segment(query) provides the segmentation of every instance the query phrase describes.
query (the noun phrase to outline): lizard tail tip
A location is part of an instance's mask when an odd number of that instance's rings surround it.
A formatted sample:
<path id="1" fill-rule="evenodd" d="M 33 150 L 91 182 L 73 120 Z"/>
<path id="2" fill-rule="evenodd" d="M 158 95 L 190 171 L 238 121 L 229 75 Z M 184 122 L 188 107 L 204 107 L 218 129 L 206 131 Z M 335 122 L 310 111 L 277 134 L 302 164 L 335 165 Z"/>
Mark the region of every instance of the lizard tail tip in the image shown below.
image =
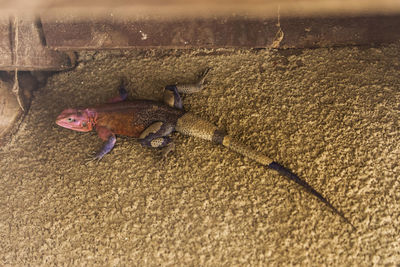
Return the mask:
<path id="1" fill-rule="evenodd" d="M 356 230 L 356 227 L 346 218 L 342 212 L 338 210 L 326 199 L 318 192 L 314 189 L 305 181 L 301 179 L 295 174 L 292 171 L 278 163 L 273 161 L 267 166 L 270 168 L 275 170 L 285 177 L 295 182 L 300 185 L 305 189 L 315 196 L 329 207 L 333 210 L 332 211 L 339 215 L 345 222 L 352 226 L 353 230 Z"/>

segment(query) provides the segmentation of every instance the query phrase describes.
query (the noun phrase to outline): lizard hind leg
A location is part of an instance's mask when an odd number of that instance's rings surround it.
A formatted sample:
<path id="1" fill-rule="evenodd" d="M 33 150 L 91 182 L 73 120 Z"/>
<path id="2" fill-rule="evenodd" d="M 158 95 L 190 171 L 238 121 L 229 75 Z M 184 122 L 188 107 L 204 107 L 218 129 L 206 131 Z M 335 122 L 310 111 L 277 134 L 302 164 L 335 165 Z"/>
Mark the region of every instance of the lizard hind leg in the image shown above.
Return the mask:
<path id="1" fill-rule="evenodd" d="M 174 144 L 170 141 L 172 141 L 168 136 L 174 129 L 173 125 L 169 123 L 165 123 L 158 121 L 160 122 L 155 122 L 145 129 L 140 136 L 140 141 L 143 146 L 154 148 L 162 148 L 162 158 L 165 159 L 170 152 L 174 150 Z"/>
<path id="2" fill-rule="evenodd" d="M 171 141 L 172 140 L 168 137 L 169 133 L 170 135 L 174 129 L 173 125 L 172 124 L 159 121 L 155 122 L 146 128 L 141 134 L 139 138 L 142 145 L 145 146 L 153 148 L 161 148 L 167 146 Z"/>
<path id="3" fill-rule="evenodd" d="M 178 109 L 182 109 L 183 107 L 182 98 L 179 93 L 176 85 L 169 85 L 165 87 L 164 92 L 164 103 L 171 107 L 177 108 Z"/>
<path id="4" fill-rule="evenodd" d="M 141 142 L 142 145 L 145 146 L 153 148 L 161 148 L 166 147 L 169 143 L 170 145 L 171 140 L 170 138 L 165 136 L 166 137 L 159 137 L 151 139 L 152 140 L 146 139 L 142 139 Z"/>
<path id="5" fill-rule="evenodd" d="M 195 93 L 200 91 L 204 88 L 204 84 L 205 78 L 210 69 L 211 68 L 207 68 L 201 75 L 199 79 L 196 83 L 191 84 L 187 84 L 169 85 L 165 87 L 164 92 L 164 102 L 168 105 L 175 108 L 182 109 L 183 107 L 181 94 L 188 94 Z"/>
<path id="6" fill-rule="evenodd" d="M 203 90 L 204 86 L 205 79 L 207 75 L 209 72 L 210 68 L 208 68 L 204 70 L 200 76 L 197 82 L 192 84 L 181 84 L 176 86 L 179 93 L 188 94 L 196 93 L 202 90 Z"/>

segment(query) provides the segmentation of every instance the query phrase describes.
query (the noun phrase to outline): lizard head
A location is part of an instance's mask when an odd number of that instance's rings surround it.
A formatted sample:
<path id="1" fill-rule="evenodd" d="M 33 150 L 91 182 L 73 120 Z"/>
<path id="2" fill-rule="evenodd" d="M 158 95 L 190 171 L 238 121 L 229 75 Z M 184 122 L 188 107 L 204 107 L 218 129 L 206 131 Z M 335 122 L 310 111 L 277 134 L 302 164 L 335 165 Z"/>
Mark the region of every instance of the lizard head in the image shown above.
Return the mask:
<path id="1" fill-rule="evenodd" d="M 67 109 L 66 109 L 58 116 L 56 120 L 56 124 L 62 127 L 73 130 L 83 132 L 87 132 L 92 130 L 93 128 L 93 122 L 91 119 L 87 110 Z"/>

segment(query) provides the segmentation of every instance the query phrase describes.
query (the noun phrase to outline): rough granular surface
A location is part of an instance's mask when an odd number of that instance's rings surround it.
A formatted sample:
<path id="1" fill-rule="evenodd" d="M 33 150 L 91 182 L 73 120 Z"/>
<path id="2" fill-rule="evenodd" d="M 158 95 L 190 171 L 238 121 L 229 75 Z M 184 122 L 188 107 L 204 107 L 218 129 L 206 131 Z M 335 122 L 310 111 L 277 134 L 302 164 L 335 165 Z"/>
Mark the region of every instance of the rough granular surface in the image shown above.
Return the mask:
<path id="1" fill-rule="evenodd" d="M 63 265 L 194 266 L 327 265 L 340 266 L 395 265 L 400 263 L 400 144 L 400 45 L 374 48 L 347 48 L 273 51 L 267 50 L 149 50 L 94 52 L 80 52 L 77 69 L 58 73 L 51 77 L 45 87 L 35 92 L 33 103 L 19 130 L 0 152 L 0 265 Z M 122 76 L 128 81 L 129 98 L 162 100 L 162 86 L 193 81 L 207 67 L 213 67 L 207 76 L 205 89 L 200 93 L 184 96 L 185 109 L 214 123 L 237 139 L 292 169 L 340 209 L 356 227 L 355 231 L 317 199 L 275 172 L 222 147 L 195 138 L 174 134 L 175 150 L 165 161 L 158 150 L 141 147 L 136 140 L 119 136 L 114 150 L 98 163 L 86 161 L 101 145 L 101 140 L 94 133 L 81 133 L 58 127 L 54 121 L 64 108 L 96 105 L 115 96 Z"/>

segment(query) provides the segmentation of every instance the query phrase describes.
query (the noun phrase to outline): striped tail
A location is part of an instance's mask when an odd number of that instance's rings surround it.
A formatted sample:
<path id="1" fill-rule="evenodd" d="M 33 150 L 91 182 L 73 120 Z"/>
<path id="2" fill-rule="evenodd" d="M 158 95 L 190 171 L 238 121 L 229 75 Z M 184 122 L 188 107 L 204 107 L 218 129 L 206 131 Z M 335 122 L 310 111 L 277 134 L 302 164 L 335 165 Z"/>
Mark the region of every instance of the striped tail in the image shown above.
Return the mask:
<path id="1" fill-rule="evenodd" d="M 318 198 L 321 201 L 327 205 L 332 211 L 340 216 L 345 222 L 349 224 L 355 229 L 354 225 L 346 218 L 342 212 L 338 210 L 325 198 L 317 191 L 305 181 L 295 174 L 292 171 L 276 162 L 267 156 L 258 152 L 253 149 L 234 140 L 223 131 L 220 130 L 214 125 L 190 113 L 185 113 L 182 117 L 178 119 L 176 126 L 176 131 L 186 135 L 196 137 L 216 143 L 221 144 L 226 147 L 261 164 L 275 170 L 285 177 L 301 186 L 307 191 Z"/>

